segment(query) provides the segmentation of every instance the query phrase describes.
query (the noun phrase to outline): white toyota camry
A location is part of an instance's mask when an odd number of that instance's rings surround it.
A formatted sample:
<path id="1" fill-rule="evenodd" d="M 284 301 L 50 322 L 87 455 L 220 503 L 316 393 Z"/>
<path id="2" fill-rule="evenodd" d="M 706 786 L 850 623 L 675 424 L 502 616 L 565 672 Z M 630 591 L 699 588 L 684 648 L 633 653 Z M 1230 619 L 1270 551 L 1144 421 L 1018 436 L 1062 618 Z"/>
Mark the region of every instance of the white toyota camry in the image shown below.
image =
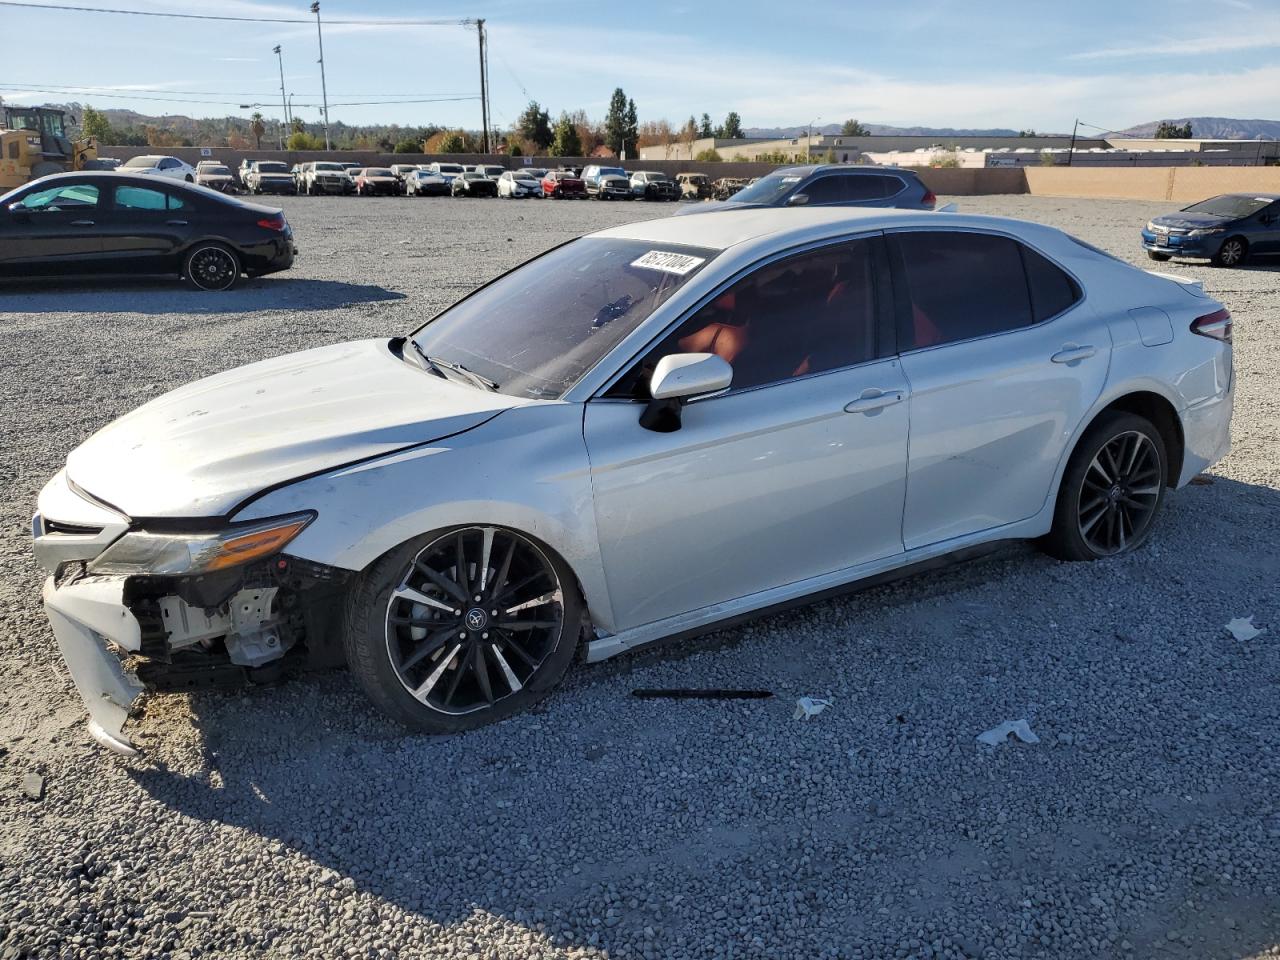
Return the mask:
<path id="1" fill-rule="evenodd" d="M 128 752 L 127 713 L 142 688 L 172 689 L 226 676 L 269 677 L 292 665 L 347 663 L 377 707 L 415 729 L 448 733 L 505 717 L 545 696 L 581 650 L 588 661 L 957 557 L 1000 540 L 1038 538 L 1059 558 L 1090 561 L 1137 548 L 1150 536 L 1164 496 L 1227 453 L 1232 391 L 1231 315 L 1196 286 L 1136 269 L 1049 227 L 991 217 L 885 210 L 792 209 L 649 221 L 603 231 L 557 247 L 479 289 L 407 337 L 355 342 L 274 358 L 196 382 L 158 398 L 89 437 L 41 493 L 34 522 L 35 552 L 50 574 L 43 593 L 49 621 L 103 744 Z"/>

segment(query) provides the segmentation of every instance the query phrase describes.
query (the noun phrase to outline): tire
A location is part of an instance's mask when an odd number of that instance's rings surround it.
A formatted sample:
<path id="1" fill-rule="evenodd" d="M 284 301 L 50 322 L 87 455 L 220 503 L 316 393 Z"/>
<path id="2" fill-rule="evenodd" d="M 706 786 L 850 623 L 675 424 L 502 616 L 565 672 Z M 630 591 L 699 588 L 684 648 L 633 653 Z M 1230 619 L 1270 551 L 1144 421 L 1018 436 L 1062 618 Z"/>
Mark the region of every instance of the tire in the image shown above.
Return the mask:
<path id="1" fill-rule="evenodd" d="M 1157 262 L 1165 262 L 1170 260 L 1170 255 L 1166 254 L 1158 253 L 1154 251 L 1147 251 L 1147 254 L 1150 259 Z"/>
<path id="2" fill-rule="evenodd" d="M 229 290 L 239 278 L 241 270 L 239 259 L 234 252 L 222 244 L 210 242 L 196 244 L 188 253 L 184 259 L 183 275 L 198 289 L 213 292 Z"/>
<path id="3" fill-rule="evenodd" d="M 192 175 L 189 174 L 184 177 L 185 182 L 189 183 L 193 183 L 194 179 Z"/>
<path id="4" fill-rule="evenodd" d="M 1248 243 L 1243 237 L 1228 237 L 1222 244 L 1212 259 L 1213 266 L 1230 268 L 1243 265 L 1248 257 Z"/>
<path id="5" fill-rule="evenodd" d="M 1167 455 L 1162 436 L 1150 421 L 1138 415 L 1121 411 L 1104 412 L 1085 432 L 1071 456 L 1059 490 L 1051 532 L 1042 544 L 1047 552 L 1064 561 L 1089 561 L 1131 552 L 1148 540 L 1163 503 L 1167 474 Z"/>
<path id="6" fill-rule="evenodd" d="M 574 655 L 581 630 L 583 606 L 570 568 L 544 546 L 506 527 L 453 527 L 419 537 L 389 552 L 358 575 L 347 595 L 344 622 L 344 648 L 351 671 L 377 709 L 412 729 L 433 734 L 451 734 L 488 724 L 522 711 L 543 699 L 564 676 Z M 506 624 L 521 624 L 520 628 L 503 630 L 488 604 L 509 602 Z"/>

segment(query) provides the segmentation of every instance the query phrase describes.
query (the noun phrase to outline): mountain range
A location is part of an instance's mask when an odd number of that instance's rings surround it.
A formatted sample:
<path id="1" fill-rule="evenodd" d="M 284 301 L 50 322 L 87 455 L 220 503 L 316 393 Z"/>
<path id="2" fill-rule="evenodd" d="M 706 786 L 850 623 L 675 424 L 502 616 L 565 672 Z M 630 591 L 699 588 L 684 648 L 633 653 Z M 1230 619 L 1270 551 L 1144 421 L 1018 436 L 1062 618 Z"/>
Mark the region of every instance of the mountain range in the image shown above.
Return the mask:
<path id="1" fill-rule="evenodd" d="M 1175 124 L 1191 123 L 1193 137 L 1212 139 L 1280 139 L 1280 120 L 1240 119 L 1217 117 L 1183 117 L 1170 120 Z M 1120 135 L 1136 137 L 1148 137 L 1153 136 L 1161 120 L 1136 125 L 1118 133 Z"/>
<path id="2" fill-rule="evenodd" d="M 1167 119 L 1176 124 L 1191 123 L 1193 135 L 1198 138 L 1215 139 L 1280 139 L 1280 120 L 1244 119 L 1217 117 L 1184 117 Z M 1002 128 L 984 128 L 980 129 L 907 126 L 879 123 L 863 123 L 872 135 L 955 137 L 961 136 L 1010 137 L 1019 135 L 1019 130 Z M 744 136 L 766 138 L 791 138 L 805 135 L 808 127 L 802 125 L 781 127 L 750 127 L 743 130 Z M 1154 120 L 1113 132 L 1113 136 L 1152 137 L 1162 120 Z M 813 126 L 813 134 L 839 135 L 842 127 L 838 122 Z M 1071 132 L 1057 133 L 1039 131 L 1040 136 L 1067 136 Z M 1081 136 L 1093 137 L 1098 135 L 1095 130 L 1081 131 Z"/>

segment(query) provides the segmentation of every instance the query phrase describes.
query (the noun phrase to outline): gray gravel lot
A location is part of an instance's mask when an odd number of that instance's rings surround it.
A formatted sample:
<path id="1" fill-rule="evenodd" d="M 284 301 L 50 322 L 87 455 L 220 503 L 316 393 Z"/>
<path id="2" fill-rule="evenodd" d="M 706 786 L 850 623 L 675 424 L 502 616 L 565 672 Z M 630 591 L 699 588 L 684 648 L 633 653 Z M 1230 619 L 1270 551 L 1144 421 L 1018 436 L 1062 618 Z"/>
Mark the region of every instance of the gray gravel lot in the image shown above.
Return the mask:
<path id="1" fill-rule="evenodd" d="M 534 713 L 452 739 L 411 738 L 373 712 L 343 672 L 248 691 L 151 698 L 138 734 L 151 759 L 125 762 L 93 746 L 38 603 L 40 576 L 28 553 L 28 517 L 38 489 L 89 432 L 161 391 L 247 361 L 336 341 L 403 332 L 476 285 L 551 244 L 605 225 L 670 212 L 662 205 L 400 199 L 286 198 L 302 254 L 295 270 L 210 297 L 165 283 L 0 288 L 0 472 L 6 492 L 0 508 L 0 957 L 73 957 L 1170 957 L 1280 956 L 1280 602 L 1280 266 L 1229 271 L 1174 265 L 1164 268 L 1196 276 L 1235 313 L 1238 384 L 1233 453 L 1209 478 L 1170 497 L 1154 541 L 1137 555 L 1109 563 L 1064 565 L 1026 549 L 795 611 L 674 648 L 573 670 L 562 690 Z M 957 199 L 962 208 L 1049 221 L 1138 264 L 1137 227 L 1162 204 L 992 196 Z M 637 701 L 628 694 L 638 686 L 768 687 L 776 700 L 747 702 Z M 1041 742 L 985 747 L 974 736 L 1006 719 L 1027 718 Z M 798 695 L 828 698 L 834 705 L 806 724 L 790 718 Z M 1222 629 L 1230 618 L 1252 615 L 1265 634 L 1241 644 Z M 43 776 L 42 800 L 24 794 L 23 778 Z"/>

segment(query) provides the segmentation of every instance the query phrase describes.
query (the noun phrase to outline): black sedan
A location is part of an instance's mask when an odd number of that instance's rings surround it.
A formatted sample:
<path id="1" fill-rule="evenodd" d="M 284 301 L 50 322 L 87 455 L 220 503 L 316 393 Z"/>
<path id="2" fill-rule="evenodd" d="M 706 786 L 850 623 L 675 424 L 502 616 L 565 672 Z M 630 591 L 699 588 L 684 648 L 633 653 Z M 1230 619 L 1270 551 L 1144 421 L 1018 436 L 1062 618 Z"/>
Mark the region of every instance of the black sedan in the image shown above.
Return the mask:
<path id="1" fill-rule="evenodd" d="M 480 173 L 466 172 L 454 178 L 451 187 L 452 197 L 498 197 L 497 181 L 486 177 Z"/>
<path id="2" fill-rule="evenodd" d="M 126 173 L 85 172 L 49 175 L 0 196 L 0 278 L 58 276 L 178 274 L 202 290 L 228 290 L 242 275 L 257 276 L 289 269 L 296 253 L 292 231 L 282 211 L 180 182 Z"/>
<path id="3" fill-rule="evenodd" d="M 1250 256 L 1280 256 L 1280 194 L 1228 194 L 1211 198 L 1192 205 L 1176 213 L 1159 216 L 1148 222 L 1142 233 L 1142 242 L 1151 260 L 1166 261 L 1173 257 L 1210 260 L 1217 266 L 1232 267 L 1243 264 Z"/>

